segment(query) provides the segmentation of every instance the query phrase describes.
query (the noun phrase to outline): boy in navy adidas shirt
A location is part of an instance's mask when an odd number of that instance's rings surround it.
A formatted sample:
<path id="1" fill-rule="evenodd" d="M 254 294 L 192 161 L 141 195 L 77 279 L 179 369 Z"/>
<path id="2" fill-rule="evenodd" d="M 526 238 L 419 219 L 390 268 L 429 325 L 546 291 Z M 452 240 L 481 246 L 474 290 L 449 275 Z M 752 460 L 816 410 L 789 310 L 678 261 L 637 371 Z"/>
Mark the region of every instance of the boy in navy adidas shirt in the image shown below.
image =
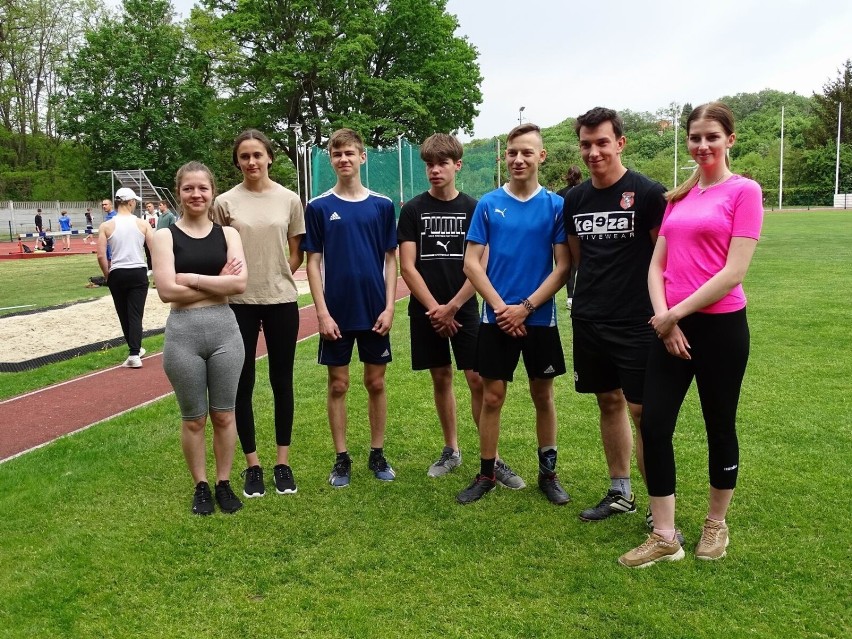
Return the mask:
<path id="1" fill-rule="evenodd" d="M 366 189 L 361 183 L 360 170 L 366 159 L 363 141 L 357 133 L 349 129 L 340 129 L 332 134 L 328 146 L 331 164 L 337 178 L 336 186 L 309 202 L 305 210 L 306 232 L 302 245 L 307 254 L 307 273 L 319 325 L 320 339 L 318 362 L 328 367 L 328 416 L 337 457 L 329 479 L 330 485 L 340 488 L 350 484 L 351 464 L 346 441 L 347 417 L 346 396 L 349 385 L 349 366 L 354 345 L 358 345 L 359 358 L 364 364 L 364 383 L 368 393 L 371 445 L 368 466 L 378 480 L 393 481 L 395 472 L 385 459 L 383 450 L 387 413 L 385 386 L 385 368 L 391 357 L 389 334 L 393 320 L 397 276 L 395 211 L 391 199 Z"/>
<path id="2" fill-rule="evenodd" d="M 543 188 L 538 181 L 538 168 L 546 157 L 539 127 L 528 123 L 514 128 L 507 137 L 506 162 L 510 177 L 507 184 L 485 195 L 478 203 L 468 232 L 464 271 L 476 290 L 484 298 L 477 344 L 476 369 L 483 379 L 484 399 L 479 425 L 481 468 L 473 482 L 456 497 L 461 504 L 468 504 L 481 498 L 496 485 L 495 467 L 501 412 L 509 383 L 522 354 L 535 409 L 539 467 L 539 488 L 553 504 L 562 505 L 571 500 L 556 478 L 556 414 L 553 397 L 553 378 L 565 373 L 565 363 L 556 322 L 555 294 L 565 283 L 569 266 L 569 254 L 562 215 L 563 202 L 561 197 Z M 481 259 L 488 250 L 487 266 L 483 267 Z"/>

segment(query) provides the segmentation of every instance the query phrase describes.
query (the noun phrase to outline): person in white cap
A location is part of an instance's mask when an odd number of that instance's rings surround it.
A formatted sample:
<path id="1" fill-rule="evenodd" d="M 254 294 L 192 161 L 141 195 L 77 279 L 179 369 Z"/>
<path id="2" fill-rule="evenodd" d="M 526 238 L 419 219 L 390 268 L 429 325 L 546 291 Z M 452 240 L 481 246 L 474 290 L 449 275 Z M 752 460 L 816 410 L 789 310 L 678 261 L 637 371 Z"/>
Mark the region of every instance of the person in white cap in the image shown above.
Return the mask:
<path id="1" fill-rule="evenodd" d="M 141 347 L 143 314 L 148 291 L 147 265 L 143 248 L 152 239 L 153 230 L 148 223 L 136 217 L 133 212 L 140 198 L 131 188 L 122 187 L 115 192 L 115 202 L 117 213 L 113 218 L 101 224 L 99 228 L 97 256 L 99 264 L 110 290 L 125 340 L 129 349 L 129 356 L 121 366 L 131 368 L 142 368 L 141 358 L 145 352 Z M 107 256 L 108 247 L 111 254 L 111 261 Z"/>

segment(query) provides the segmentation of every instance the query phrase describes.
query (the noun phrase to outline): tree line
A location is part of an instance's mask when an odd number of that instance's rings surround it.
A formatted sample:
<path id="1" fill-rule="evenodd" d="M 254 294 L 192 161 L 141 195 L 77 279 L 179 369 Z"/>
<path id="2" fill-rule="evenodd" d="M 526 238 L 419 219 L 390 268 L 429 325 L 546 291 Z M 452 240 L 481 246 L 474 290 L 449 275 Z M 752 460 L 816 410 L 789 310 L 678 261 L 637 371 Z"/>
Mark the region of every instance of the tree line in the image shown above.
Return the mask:
<path id="1" fill-rule="evenodd" d="M 109 188 L 109 179 L 97 170 L 154 168 L 153 181 L 168 187 L 177 168 L 189 158 L 206 162 L 225 187 L 238 178 L 230 160 L 230 142 L 243 128 L 256 127 L 267 133 L 290 162 L 275 162 L 272 177 L 295 189 L 299 143 L 323 144 L 332 130 L 346 125 L 359 131 L 370 146 L 388 148 L 402 135 L 415 143 L 435 131 L 470 132 L 482 101 L 478 51 L 466 38 L 455 35 L 458 20 L 446 12 L 446 0 L 202 0 L 185 21 L 177 21 L 170 0 L 125 0 L 113 10 L 94 0 L 0 0 L 0 199 L 36 200 L 100 198 Z M 739 141 L 732 150 L 733 168 L 760 181 L 770 201 L 777 201 L 781 105 L 785 106 L 784 187 L 787 204 L 828 204 L 834 191 L 834 160 L 838 102 L 843 102 L 841 190 L 852 190 L 852 62 L 848 59 L 818 95 L 802 96 L 773 91 L 722 97 L 737 115 Z M 654 113 L 622 111 L 628 140 L 624 163 L 671 187 L 674 180 L 674 119 L 682 125 L 692 105 L 668 105 Z M 541 174 L 546 185 L 558 188 L 569 165 L 582 165 L 571 118 L 543 132 L 549 155 Z M 476 194 L 494 187 L 497 179 L 494 141 L 475 140 L 466 146 L 465 188 Z M 688 176 L 689 161 L 682 126 L 678 150 L 680 182 Z"/>

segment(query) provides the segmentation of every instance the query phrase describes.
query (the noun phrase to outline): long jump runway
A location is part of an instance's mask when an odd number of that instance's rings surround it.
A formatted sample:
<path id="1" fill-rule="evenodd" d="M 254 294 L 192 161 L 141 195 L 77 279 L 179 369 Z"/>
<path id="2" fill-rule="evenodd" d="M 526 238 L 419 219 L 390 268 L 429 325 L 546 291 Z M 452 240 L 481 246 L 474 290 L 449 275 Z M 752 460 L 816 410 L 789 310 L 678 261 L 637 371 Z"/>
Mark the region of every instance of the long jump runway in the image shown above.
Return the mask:
<path id="1" fill-rule="evenodd" d="M 143 358 L 144 366 L 140 370 L 115 367 L 102 370 L 0 402 L 0 463 L 19 456 L 44 445 L 60 437 L 75 433 L 134 409 L 158 400 L 173 392 L 162 367 L 162 353 L 157 353 Z M 312 305 L 300 309 L 299 341 L 317 335 L 318 327 L 315 311 Z M 397 300 L 409 296 L 409 291 L 402 278 L 397 279 Z M 256 357 L 266 356 L 266 345 L 260 334 Z"/>

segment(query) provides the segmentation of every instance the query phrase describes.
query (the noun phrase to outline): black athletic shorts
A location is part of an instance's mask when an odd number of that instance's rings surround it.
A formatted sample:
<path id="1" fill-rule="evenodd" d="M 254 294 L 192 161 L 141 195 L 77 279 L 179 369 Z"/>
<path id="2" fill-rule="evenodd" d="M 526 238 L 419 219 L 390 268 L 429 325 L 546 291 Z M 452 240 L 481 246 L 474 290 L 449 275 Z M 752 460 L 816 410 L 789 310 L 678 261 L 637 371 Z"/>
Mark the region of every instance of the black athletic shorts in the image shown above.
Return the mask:
<path id="1" fill-rule="evenodd" d="M 650 346 L 655 338 L 654 329 L 646 322 L 611 323 L 572 319 L 573 335 L 573 353 L 575 388 L 578 393 L 602 393 L 622 389 L 627 402 L 641 405 L 643 401 L 644 380 Z"/>
<path id="2" fill-rule="evenodd" d="M 480 321 L 478 312 L 460 312 L 456 316 L 456 320 L 462 325 L 454 336 L 448 338 L 439 336 L 428 317 L 410 316 L 411 361 L 413 370 L 424 370 L 451 365 L 450 350 L 451 345 L 457 370 L 471 370 L 475 367 L 477 335 Z"/>
<path id="3" fill-rule="evenodd" d="M 483 378 L 508 381 L 512 381 L 514 372 L 522 353 L 528 379 L 551 379 L 566 372 L 563 350 L 557 327 L 527 326 L 527 335 L 523 337 L 511 337 L 494 324 L 482 323 L 479 328 L 477 343 L 477 371 Z"/>
<path id="4" fill-rule="evenodd" d="M 318 364 L 330 366 L 345 366 L 350 363 L 354 345 L 357 341 L 360 362 L 379 365 L 389 363 L 392 359 L 390 347 L 390 333 L 383 336 L 371 330 L 342 332 L 342 337 L 336 340 L 327 340 L 320 338 L 318 356 Z"/>

